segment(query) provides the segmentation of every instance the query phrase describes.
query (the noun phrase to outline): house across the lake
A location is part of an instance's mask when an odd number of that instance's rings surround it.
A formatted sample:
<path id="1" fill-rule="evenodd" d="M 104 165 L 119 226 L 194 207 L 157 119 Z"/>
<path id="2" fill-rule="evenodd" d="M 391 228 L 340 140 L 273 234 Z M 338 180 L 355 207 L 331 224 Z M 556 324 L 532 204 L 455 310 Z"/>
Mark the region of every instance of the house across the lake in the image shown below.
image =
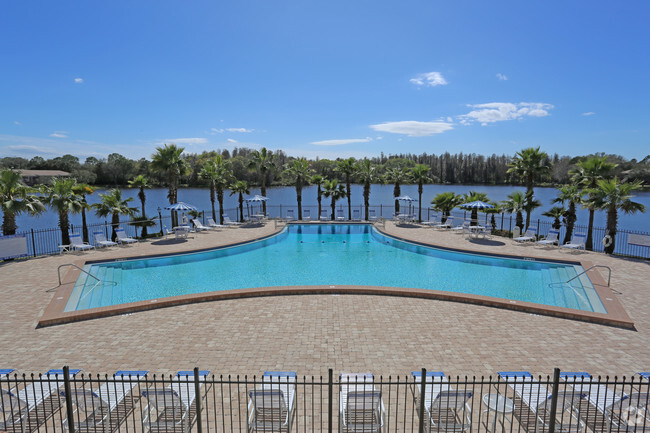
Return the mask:
<path id="1" fill-rule="evenodd" d="M 16 170 L 21 174 L 23 182 L 27 185 L 32 186 L 38 184 L 43 184 L 48 182 L 51 178 L 56 177 L 69 177 L 70 173 L 64 171 L 58 170 Z"/>

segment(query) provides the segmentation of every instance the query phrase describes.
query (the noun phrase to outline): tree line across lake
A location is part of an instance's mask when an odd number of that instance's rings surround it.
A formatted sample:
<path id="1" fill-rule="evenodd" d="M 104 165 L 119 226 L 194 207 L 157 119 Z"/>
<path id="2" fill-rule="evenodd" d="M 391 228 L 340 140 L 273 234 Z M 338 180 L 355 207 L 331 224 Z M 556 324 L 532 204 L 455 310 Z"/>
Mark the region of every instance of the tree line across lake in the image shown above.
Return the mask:
<path id="1" fill-rule="evenodd" d="M 249 193 L 250 185 L 259 185 L 263 196 L 269 184 L 294 185 L 296 192 L 298 219 L 302 219 L 302 188 L 310 184 L 317 186 L 318 213 L 321 214 L 322 198 L 328 199 L 333 220 L 336 201 L 347 198 L 349 214 L 351 211 L 351 184 L 362 184 L 366 220 L 369 220 L 369 197 L 372 184 L 383 182 L 394 186 L 395 212 L 399 214 L 400 185 L 418 184 L 418 218 L 421 222 L 423 184 L 431 183 L 517 184 L 526 186 L 526 192 L 514 191 L 505 202 L 494 203 L 484 194 L 470 191 L 461 195 L 450 192 L 438 194 L 430 203 L 446 217 L 452 209 L 476 201 L 488 202 L 492 212 L 508 212 L 516 215 L 516 225 L 523 229 L 529 227 L 532 210 L 542 205 L 534 196 L 534 186 L 546 183 L 560 184 L 555 206 L 543 214 L 554 219 L 554 227 L 567 226 L 565 243 L 571 240 L 578 205 L 589 209 L 589 223 L 586 244 L 587 250 L 593 247 L 593 220 L 595 209 L 607 211 L 607 243 L 605 252 L 614 252 L 618 212 L 645 212 L 644 206 L 631 200 L 633 191 L 641 188 L 650 178 L 650 155 L 639 162 L 626 160 L 620 156 L 599 154 L 582 157 L 551 157 L 539 148 L 526 148 L 511 156 L 463 154 L 421 155 L 405 154 L 358 160 L 351 158 L 337 160 L 292 158 L 281 151 L 259 150 L 236 148 L 232 151 L 218 150 L 196 154 L 185 154 L 183 148 L 170 143 L 157 148 L 151 159 L 131 160 L 114 152 L 106 160 L 89 157 L 82 165 L 77 157 L 68 155 L 47 160 L 37 156 L 30 160 L 8 157 L 0 159 L 0 197 L 3 214 L 2 230 L 4 235 L 16 234 L 16 215 L 23 213 L 37 214 L 49 206 L 58 212 L 63 244 L 69 244 L 69 212 L 82 214 L 83 240 L 88 242 L 85 212 L 92 210 L 99 216 L 112 216 L 113 238 L 121 215 L 131 216 L 133 223 L 142 227 L 143 237 L 147 235 L 147 226 L 156 224 L 145 215 L 146 189 L 160 185 L 167 186 L 169 203 L 176 204 L 179 185 L 208 186 L 212 205 L 212 218 L 223 224 L 223 202 L 226 191 L 238 197 L 240 219 L 244 218 L 243 209 L 244 195 Z M 50 183 L 32 188 L 22 184 L 18 169 L 45 169 L 67 171 L 72 177 L 53 179 Z M 139 189 L 141 211 L 129 204 L 132 198 L 123 199 L 119 187 L 127 185 Z M 101 195 L 101 202 L 91 206 L 86 201 L 86 195 L 94 193 L 95 185 L 115 185 L 114 189 Z M 472 210 L 472 219 L 477 220 L 476 210 Z M 215 201 L 220 206 L 217 215 Z"/>

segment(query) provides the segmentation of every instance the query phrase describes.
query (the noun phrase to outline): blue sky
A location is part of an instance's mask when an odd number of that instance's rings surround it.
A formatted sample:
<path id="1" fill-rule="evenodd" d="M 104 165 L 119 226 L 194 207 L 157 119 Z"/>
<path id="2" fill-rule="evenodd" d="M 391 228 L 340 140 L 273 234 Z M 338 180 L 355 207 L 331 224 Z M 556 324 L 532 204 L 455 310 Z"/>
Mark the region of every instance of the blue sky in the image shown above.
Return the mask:
<path id="1" fill-rule="evenodd" d="M 650 153 L 650 2 L 643 0 L 621 2 L 509 1 L 282 1 L 12 1 L 0 0 L 0 156 L 52 157 L 64 154 L 104 157 L 115 151 L 131 158 L 150 157 L 157 145 L 174 142 L 191 152 L 237 147 L 284 149 L 289 155 L 326 158 L 371 156 L 404 152 L 510 154 L 530 145 L 561 156 L 605 152 L 641 159 Z"/>

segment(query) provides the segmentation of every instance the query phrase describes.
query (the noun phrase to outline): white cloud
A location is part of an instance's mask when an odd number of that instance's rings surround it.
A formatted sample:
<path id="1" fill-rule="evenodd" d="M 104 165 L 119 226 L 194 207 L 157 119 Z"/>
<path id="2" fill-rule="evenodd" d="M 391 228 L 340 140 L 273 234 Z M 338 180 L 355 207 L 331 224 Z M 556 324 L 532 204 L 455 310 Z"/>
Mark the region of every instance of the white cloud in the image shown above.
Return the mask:
<path id="1" fill-rule="evenodd" d="M 210 130 L 212 134 L 221 133 L 225 132 L 224 131 L 224 129 L 212 128 Z"/>
<path id="2" fill-rule="evenodd" d="M 409 81 L 417 86 L 434 87 L 440 85 L 444 85 L 448 84 L 440 72 L 434 72 L 422 73 L 411 79 Z"/>
<path id="3" fill-rule="evenodd" d="M 553 105 L 545 103 L 530 103 L 526 102 L 514 103 L 503 103 L 495 102 L 483 104 L 469 105 L 467 106 L 475 109 L 464 115 L 458 116 L 461 123 L 466 125 L 471 123 L 478 122 L 484 125 L 495 122 L 519 119 L 526 116 L 537 117 L 544 117 L 549 115 L 549 110 L 554 109 Z"/>
<path id="4" fill-rule="evenodd" d="M 232 143 L 238 143 L 238 141 L 234 139 L 229 138 L 228 137 L 227 142 Z"/>
<path id="5" fill-rule="evenodd" d="M 67 138 L 68 136 L 66 131 L 55 131 L 49 135 L 50 137 L 57 138 Z"/>
<path id="6" fill-rule="evenodd" d="M 208 142 L 206 138 L 176 138 L 174 139 L 170 139 L 164 140 L 164 143 L 187 144 L 185 145 L 205 144 Z"/>
<path id="7" fill-rule="evenodd" d="M 226 131 L 231 132 L 249 133 L 254 131 L 252 129 L 240 128 L 227 128 Z"/>
<path id="8" fill-rule="evenodd" d="M 396 122 L 387 122 L 369 126 L 376 131 L 393 133 L 416 137 L 425 136 L 429 136 L 447 131 L 453 129 L 453 124 L 441 121 L 430 122 L 410 121 L 400 121 Z"/>
<path id="9" fill-rule="evenodd" d="M 497 73 L 496 76 L 500 81 L 507 81 L 508 79 L 509 78 L 505 75 L 500 73 Z"/>
<path id="10" fill-rule="evenodd" d="M 18 121 L 14 121 L 13 123 L 14 125 L 18 125 L 18 126 L 22 125 L 22 123 Z"/>
<path id="11" fill-rule="evenodd" d="M 372 141 L 372 138 L 368 137 L 362 139 L 337 139 L 327 140 L 312 142 L 310 144 L 322 146 L 333 146 L 349 144 L 358 143 L 363 143 Z"/>
<path id="12" fill-rule="evenodd" d="M 581 115 L 585 116 L 591 116 L 597 114 L 594 112 L 586 112 Z"/>
<path id="13" fill-rule="evenodd" d="M 83 83 L 84 80 L 82 78 L 78 77 L 73 79 L 76 84 L 79 84 Z"/>

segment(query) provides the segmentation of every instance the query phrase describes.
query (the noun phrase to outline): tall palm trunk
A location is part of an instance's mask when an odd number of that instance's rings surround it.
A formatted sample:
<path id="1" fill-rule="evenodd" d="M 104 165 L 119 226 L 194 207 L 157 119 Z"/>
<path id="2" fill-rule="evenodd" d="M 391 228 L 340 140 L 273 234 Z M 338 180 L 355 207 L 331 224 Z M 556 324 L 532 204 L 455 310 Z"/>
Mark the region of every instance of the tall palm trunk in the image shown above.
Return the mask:
<path id="1" fill-rule="evenodd" d="M 575 223 L 577 219 L 576 214 L 576 207 L 574 202 L 569 202 L 569 208 L 567 212 L 566 221 L 566 232 L 563 244 L 565 244 L 569 242 L 572 236 Z"/>
<path id="2" fill-rule="evenodd" d="M 393 195 L 395 199 L 395 214 L 398 215 L 400 207 L 398 198 L 401 194 L 401 190 L 400 185 L 397 181 L 394 185 L 394 188 Z"/>
<path id="3" fill-rule="evenodd" d="M 365 217 L 365 221 L 369 220 L 369 202 L 370 190 L 371 186 L 370 183 L 364 183 L 364 188 L 363 193 L 364 197 Z"/>
<path id="4" fill-rule="evenodd" d="M 614 253 L 617 228 L 617 210 L 615 206 L 610 206 L 607 212 L 607 224 L 606 222 L 608 233 L 612 240 L 610 245 L 607 247 L 605 247 L 605 253 L 610 254 Z"/>
<path id="5" fill-rule="evenodd" d="M 320 217 L 322 206 L 322 191 L 320 183 L 317 187 L 317 193 L 318 211 L 318 217 Z"/>
<path id="6" fill-rule="evenodd" d="M 3 235 L 14 235 L 17 229 L 16 218 L 15 214 L 12 212 L 5 211 L 3 215 L 3 220 L 2 227 Z"/>
<path id="7" fill-rule="evenodd" d="M 84 206 L 81 210 L 82 222 L 82 230 L 83 242 L 88 243 L 89 243 L 89 236 L 86 217 L 85 208 L 85 203 L 86 205 L 85 198 L 84 198 L 83 202 Z"/>
<path id="8" fill-rule="evenodd" d="M 142 211 L 142 217 L 146 219 L 145 206 L 146 197 L 145 195 L 144 188 L 140 187 L 139 197 L 141 201 Z M 142 238 L 146 238 L 148 236 L 148 232 L 147 227 L 145 224 L 144 226 L 142 226 L 141 236 Z"/>
<path id="9" fill-rule="evenodd" d="M 296 186 L 297 205 L 298 207 L 298 220 L 302 220 L 302 186 Z"/>
<path id="10" fill-rule="evenodd" d="M 212 211 L 212 217 L 214 221 L 218 220 L 216 218 L 215 199 L 215 189 L 213 185 L 214 184 L 211 184 L 210 189 L 210 196 Z"/>
<path id="11" fill-rule="evenodd" d="M 262 179 L 261 180 L 261 195 L 266 198 L 266 171 L 264 171 L 261 175 Z M 263 213 L 266 217 L 267 208 L 266 210 L 266 200 L 262 201 Z"/>
<path id="12" fill-rule="evenodd" d="M 219 205 L 220 212 L 219 213 L 219 224 L 223 225 L 224 224 L 223 215 L 223 206 L 224 194 L 222 189 L 217 190 L 217 198 Z"/>
<path id="13" fill-rule="evenodd" d="M 352 219 L 351 198 L 351 184 L 350 179 L 348 176 L 346 179 L 347 203 L 348 201 L 348 220 Z M 334 220 L 334 209 L 332 212 L 332 220 Z"/>
<path id="14" fill-rule="evenodd" d="M 243 194 L 241 193 L 239 193 L 239 198 L 238 198 L 240 214 L 240 221 L 244 221 L 243 210 L 243 202 L 244 204 Z"/>
<path id="15" fill-rule="evenodd" d="M 534 194 L 533 185 L 533 180 L 532 176 L 530 176 L 527 183 L 527 188 L 526 197 L 529 197 L 532 202 L 533 199 L 533 192 Z M 526 209 L 526 221 L 525 228 L 528 228 L 530 224 L 531 216 L 532 209 L 528 208 L 530 209 Z"/>
<path id="16" fill-rule="evenodd" d="M 594 221 L 595 209 L 589 208 L 589 214 L 587 234 L 585 245 L 585 249 L 588 250 L 593 250 L 593 231 Z"/>
<path id="17" fill-rule="evenodd" d="M 331 220 L 334 221 L 335 217 L 335 205 L 336 203 L 334 198 L 332 196 L 331 203 Z"/>
<path id="18" fill-rule="evenodd" d="M 117 239 L 116 230 L 119 226 L 119 222 L 120 214 L 118 213 L 113 213 L 112 216 L 112 221 L 111 223 L 112 227 L 111 240 L 114 241 Z"/>
<path id="19" fill-rule="evenodd" d="M 424 184 L 420 183 L 418 185 L 418 197 L 419 195 L 418 202 L 418 206 L 419 210 L 418 215 L 418 222 L 422 222 L 421 212 L 422 206 L 421 208 L 423 189 L 423 185 Z"/>
<path id="20" fill-rule="evenodd" d="M 69 228 L 69 219 L 67 211 L 59 211 L 59 227 L 61 231 L 61 237 L 63 245 L 70 245 Z"/>

